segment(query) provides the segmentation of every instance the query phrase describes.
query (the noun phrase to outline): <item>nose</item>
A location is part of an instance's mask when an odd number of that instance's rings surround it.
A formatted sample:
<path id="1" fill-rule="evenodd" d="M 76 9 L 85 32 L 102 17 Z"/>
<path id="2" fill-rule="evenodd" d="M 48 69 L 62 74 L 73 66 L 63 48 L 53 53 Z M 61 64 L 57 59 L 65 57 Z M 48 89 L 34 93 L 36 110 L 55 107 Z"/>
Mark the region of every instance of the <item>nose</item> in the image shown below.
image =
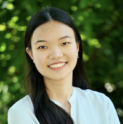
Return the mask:
<path id="1" fill-rule="evenodd" d="M 50 53 L 49 58 L 52 59 L 57 59 L 63 56 L 62 52 L 59 50 L 53 49 L 55 50 L 50 51 Z"/>

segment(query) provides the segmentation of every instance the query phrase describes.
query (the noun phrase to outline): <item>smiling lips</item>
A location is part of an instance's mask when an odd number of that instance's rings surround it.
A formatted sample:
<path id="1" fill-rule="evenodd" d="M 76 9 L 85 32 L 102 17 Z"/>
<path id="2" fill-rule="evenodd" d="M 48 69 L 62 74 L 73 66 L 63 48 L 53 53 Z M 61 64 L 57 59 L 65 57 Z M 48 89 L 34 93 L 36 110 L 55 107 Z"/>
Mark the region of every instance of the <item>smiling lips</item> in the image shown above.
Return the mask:
<path id="1" fill-rule="evenodd" d="M 56 68 L 64 66 L 66 63 L 58 63 L 60 64 L 55 64 L 48 66 L 51 68 Z"/>
<path id="2" fill-rule="evenodd" d="M 68 62 L 66 62 L 62 63 L 54 64 L 47 67 L 54 68 L 58 68 L 63 66 Z"/>

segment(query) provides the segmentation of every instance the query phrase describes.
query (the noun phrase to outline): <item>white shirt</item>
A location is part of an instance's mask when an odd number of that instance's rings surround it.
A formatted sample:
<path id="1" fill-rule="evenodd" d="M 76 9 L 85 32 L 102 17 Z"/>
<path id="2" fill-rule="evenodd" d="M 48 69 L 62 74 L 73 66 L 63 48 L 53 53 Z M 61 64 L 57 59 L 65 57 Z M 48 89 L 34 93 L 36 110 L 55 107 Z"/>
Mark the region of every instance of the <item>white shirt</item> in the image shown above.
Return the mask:
<path id="1" fill-rule="evenodd" d="M 75 87 L 73 87 L 73 92 L 70 98 L 69 97 L 69 102 L 71 105 L 71 112 L 70 114 L 75 124 L 120 124 L 120 122 L 116 111 L 113 104 L 109 98 L 103 94 L 96 91 L 93 91 L 89 89 L 85 90 Z M 29 95 L 27 95 L 18 101 L 9 109 L 8 114 L 8 124 L 40 124 L 36 117 L 35 117 L 33 105 Z M 61 105 L 59 102 L 52 100 L 53 102 L 61 107 Z"/>

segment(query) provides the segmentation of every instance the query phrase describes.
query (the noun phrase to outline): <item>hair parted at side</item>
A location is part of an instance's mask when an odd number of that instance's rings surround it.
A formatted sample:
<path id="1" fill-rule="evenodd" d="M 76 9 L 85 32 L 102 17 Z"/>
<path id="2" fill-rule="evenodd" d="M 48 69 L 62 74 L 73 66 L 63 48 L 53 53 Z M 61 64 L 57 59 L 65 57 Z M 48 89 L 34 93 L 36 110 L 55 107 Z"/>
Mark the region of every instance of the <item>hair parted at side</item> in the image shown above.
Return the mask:
<path id="1" fill-rule="evenodd" d="M 49 98 L 46 92 L 45 86 L 44 82 L 43 77 L 38 71 L 35 66 L 32 60 L 29 55 L 25 52 L 28 64 L 28 70 L 25 80 L 26 78 L 26 82 L 29 88 L 29 92 L 31 99 L 33 103 L 34 108 L 34 112 L 36 116 L 36 117 L 40 123 L 41 124 L 74 124 L 74 123 L 72 119 L 66 111 L 52 102 Z M 73 76 L 72 85 L 76 87 L 78 87 L 84 90 L 84 89 L 88 89 L 88 82 L 84 69 L 83 59 L 82 54 L 83 54 L 82 41 L 79 33 L 73 21 L 69 15 L 67 13 L 60 9 L 51 7 L 47 7 L 43 9 L 34 14 L 28 23 L 25 35 L 25 48 L 29 47 L 30 51 L 31 49 L 31 38 L 34 31 L 37 27 L 49 21 L 53 20 L 61 22 L 67 25 L 72 28 L 75 34 L 76 43 L 77 41 L 79 44 L 79 58 L 77 61 L 76 67 L 74 68 L 73 72 Z"/>

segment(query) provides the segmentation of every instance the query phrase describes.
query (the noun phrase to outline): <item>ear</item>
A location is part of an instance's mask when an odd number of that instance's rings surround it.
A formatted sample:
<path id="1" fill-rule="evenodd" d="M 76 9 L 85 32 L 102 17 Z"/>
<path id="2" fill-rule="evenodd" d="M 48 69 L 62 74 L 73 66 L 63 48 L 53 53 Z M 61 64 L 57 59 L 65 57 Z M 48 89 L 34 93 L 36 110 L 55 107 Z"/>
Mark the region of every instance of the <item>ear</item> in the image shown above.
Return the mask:
<path id="1" fill-rule="evenodd" d="M 79 52 L 79 43 L 78 42 L 76 43 L 78 52 Z"/>
<path id="2" fill-rule="evenodd" d="M 27 54 L 29 55 L 32 60 L 34 60 L 32 51 L 31 48 L 30 50 L 28 46 L 26 49 Z"/>

